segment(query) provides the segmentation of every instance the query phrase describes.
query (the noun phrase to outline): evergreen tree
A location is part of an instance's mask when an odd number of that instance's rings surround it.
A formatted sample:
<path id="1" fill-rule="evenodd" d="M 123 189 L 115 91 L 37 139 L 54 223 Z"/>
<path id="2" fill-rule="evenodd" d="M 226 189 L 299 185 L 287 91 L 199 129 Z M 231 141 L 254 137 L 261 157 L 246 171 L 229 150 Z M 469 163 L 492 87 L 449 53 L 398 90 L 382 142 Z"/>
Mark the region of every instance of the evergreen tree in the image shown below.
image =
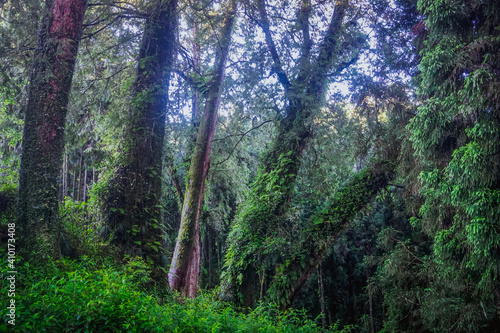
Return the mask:
<path id="1" fill-rule="evenodd" d="M 83 19 L 86 8 L 86 0 L 48 0 L 46 1 L 30 76 L 28 99 L 25 115 L 20 172 L 18 222 L 21 245 L 21 249 L 29 253 L 34 252 L 40 256 L 50 256 L 58 259 L 60 255 L 59 186 L 59 180 L 64 144 L 64 132 L 67 107 L 77 52 L 83 25 Z"/>
<path id="2" fill-rule="evenodd" d="M 126 134 L 123 158 L 114 178 L 110 180 L 105 206 L 106 222 L 105 235 L 112 235 L 112 240 L 125 254 L 142 256 L 153 263 L 156 274 L 164 275 L 157 268 L 166 268 L 166 263 L 164 228 L 161 214 L 162 178 L 164 154 L 163 153 L 169 81 L 175 50 L 175 32 L 177 21 L 177 0 L 156 0 L 147 5 L 148 14 L 146 19 L 137 63 L 135 80 L 132 87 L 128 128 Z"/>
<path id="3" fill-rule="evenodd" d="M 171 289 L 181 291 L 181 293 L 191 298 L 196 296 L 198 285 L 200 258 L 200 220 L 204 194 L 205 182 L 210 166 L 210 155 L 213 137 L 216 129 L 217 115 L 222 92 L 226 63 L 231 43 L 231 35 L 236 18 L 237 0 L 229 1 L 227 12 L 225 12 L 218 45 L 216 47 L 215 65 L 211 79 L 206 88 L 206 99 L 198 130 L 186 183 L 186 189 L 183 202 L 180 226 L 169 274 L 169 281 Z"/>
<path id="4" fill-rule="evenodd" d="M 263 31 L 268 50 L 273 63 L 272 72 L 276 74 L 284 92 L 285 111 L 278 128 L 277 136 L 265 157 L 249 198 L 241 208 L 235 220 L 229 239 L 231 245 L 226 255 L 225 262 L 226 269 L 223 285 L 224 293 L 236 298 L 243 297 L 243 305 L 248 306 L 254 304 L 258 271 L 264 271 L 270 268 L 260 263 L 258 258 L 276 249 L 277 242 L 273 238 L 281 224 L 282 218 L 288 209 L 297 174 L 300 167 L 302 154 L 311 135 L 310 120 L 314 112 L 323 105 L 329 72 L 340 73 L 357 60 L 358 49 L 365 40 L 355 29 L 351 34 L 345 33 L 344 19 L 348 16 L 350 7 L 347 1 L 341 1 L 336 4 L 321 41 L 315 45 L 310 33 L 310 17 L 314 14 L 312 4 L 306 0 L 301 2 L 300 8 L 293 8 L 297 13 L 295 21 L 301 34 L 300 56 L 285 63 L 279 53 L 268 14 L 268 4 L 263 0 L 258 0 L 249 11 Z M 291 73 L 286 72 L 285 64 L 291 67 Z M 347 25 L 356 26 L 353 19 Z"/>
<path id="5" fill-rule="evenodd" d="M 426 326 L 436 332 L 455 331 L 482 331 L 498 327 L 500 298 L 498 280 L 500 265 L 498 247 L 500 243 L 499 229 L 500 213 L 500 174 L 498 167 L 500 160 L 500 117 L 499 82 L 500 65 L 499 40 L 500 8 L 496 1 L 441 1 L 421 0 L 418 4 L 420 11 L 426 16 L 425 27 L 427 37 L 421 54 L 419 94 L 424 102 L 409 127 L 416 158 L 422 166 L 420 193 L 425 201 L 420 209 L 420 219 L 415 220 L 434 240 L 432 264 L 436 268 L 435 276 L 426 292 L 422 311 Z"/>

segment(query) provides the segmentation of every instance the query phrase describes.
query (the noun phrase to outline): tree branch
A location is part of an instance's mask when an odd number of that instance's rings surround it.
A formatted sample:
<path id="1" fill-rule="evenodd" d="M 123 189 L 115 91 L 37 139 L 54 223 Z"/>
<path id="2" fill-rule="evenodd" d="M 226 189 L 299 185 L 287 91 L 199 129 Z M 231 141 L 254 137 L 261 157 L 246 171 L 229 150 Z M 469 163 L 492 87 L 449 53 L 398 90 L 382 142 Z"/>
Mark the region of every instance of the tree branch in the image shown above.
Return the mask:
<path id="1" fill-rule="evenodd" d="M 247 134 L 254 130 L 259 128 L 265 124 L 273 121 L 272 118 L 271 120 L 267 120 L 263 122 L 257 126 L 253 127 L 247 131 L 241 134 L 229 135 L 223 138 L 219 139 L 212 140 L 212 142 L 216 141 L 220 141 L 228 138 L 233 136 L 237 136 L 239 135 L 241 136 L 235 145 L 234 145 L 229 154 L 225 159 L 220 162 L 219 162 L 214 166 L 215 168 L 224 163 L 231 157 L 234 151 L 239 144 Z"/>
<path id="2" fill-rule="evenodd" d="M 258 8 L 260 16 L 260 20 L 258 23 L 262 29 L 265 35 L 265 40 L 274 63 L 273 70 L 278 76 L 278 79 L 284 88 L 286 93 L 288 93 L 290 89 L 291 84 L 284 70 L 271 33 L 269 20 L 266 9 L 266 5 L 265 0 L 258 0 Z"/>
<path id="3" fill-rule="evenodd" d="M 298 20 L 302 31 L 303 39 L 303 43 L 301 47 L 301 53 L 300 57 L 298 61 L 299 66 L 299 73 L 297 77 L 297 82 L 304 82 L 307 78 L 307 73 L 309 73 L 309 69 L 310 62 L 309 57 L 312 46 L 312 42 L 310 37 L 309 24 L 309 19 L 311 8 L 310 0 L 303 0 L 301 4 L 300 13 L 299 11 Z"/>
<path id="4" fill-rule="evenodd" d="M 319 53 L 314 64 L 314 67 L 312 71 L 311 80 L 308 89 L 308 93 L 317 98 L 322 96 L 327 77 L 327 73 L 333 65 L 334 59 L 338 56 L 339 50 L 338 44 L 340 37 L 343 22 L 348 4 L 348 0 L 342 0 L 336 4 L 334 10 L 328 29 L 319 48 Z"/>

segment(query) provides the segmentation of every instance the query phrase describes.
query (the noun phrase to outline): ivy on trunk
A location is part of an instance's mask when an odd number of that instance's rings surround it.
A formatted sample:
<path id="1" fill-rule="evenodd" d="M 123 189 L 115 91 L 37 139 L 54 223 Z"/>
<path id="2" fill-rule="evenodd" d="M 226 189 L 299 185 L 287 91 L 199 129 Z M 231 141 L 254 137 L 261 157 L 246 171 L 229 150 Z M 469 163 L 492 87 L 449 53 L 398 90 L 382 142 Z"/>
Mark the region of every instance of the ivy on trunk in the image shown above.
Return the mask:
<path id="1" fill-rule="evenodd" d="M 68 102 L 80 37 L 82 32 L 84 14 L 86 9 L 86 0 L 46 0 L 31 71 L 27 105 L 25 110 L 25 121 L 22 146 L 23 153 L 21 158 L 18 221 L 20 248 L 28 253 L 34 252 L 38 256 L 59 258 L 61 254 L 60 243 L 61 239 L 60 230 L 58 190 L 64 143 L 64 131 Z"/>
<path id="2" fill-rule="evenodd" d="M 264 256 L 263 249 L 272 232 L 288 209 L 305 146 L 312 134 L 307 122 L 322 105 L 329 72 L 338 73 L 357 60 L 357 52 L 346 62 L 340 61 L 340 56 L 346 51 L 340 46 L 344 30 L 343 22 L 348 8 L 348 1 L 339 1 L 336 5 L 324 37 L 319 45 L 316 57 L 311 53 L 312 43 L 309 32 L 309 14 L 312 6 L 308 0 L 303 0 L 297 16 L 297 21 L 302 31 L 303 39 L 299 57 L 296 63 L 296 77 L 292 80 L 286 72 L 273 39 L 265 0 L 258 0 L 256 9 L 257 15 L 256 22 L 264 32 L 266 43 L 273 62 L 273 70 L 284 90 L 287 104 L 284 118 L 280 121 L 277 138 L 264 158 L 264 162 L 254 183 L 250 197 L 239 211 L 229 237 L 230 246 L 225 259 L 226 270 L 223 274 L 223 292 L 224 296 L 242 297 L 243 305 L 249 306 L 255 303 L 253 292 L 242 292 L 244 282 L 250 290 L 257 289 L 249 287 L 247 282 L 259 280 L 252 276 L 265 269 L 259 263 Z M 343 47 L 358 48 L 357 41 Z"/>
<path id="3" fill-rule="evenodd" d="M 152 261 L 155 268 L 166 267 L 164 231 L 161 214 L 163 153 L 163 146 L 167 108 L 169 79 L 175 51 L 175 39 L 177 0 L 161 1 L 153 1 L 149 8 L 149 15 L 146 21 L 138 59 L 136 76 L 132 89 L 132 98 L 130 104 L 130 120 L 126 138 L 124 158 L 114 178 L 109 185 L 109 191 L 105 208 L 107 220 L 105 234 L 112 234 L 112 240 L 125 254 L 141 256 Z"/>
<path id="4" fill-rule="evenodd" d="M 205 181 L 210 165 L 210 153 L 216 126 L 217 116 L 225 73 L 225 68 L 231 42 L 231 34 L 235 20 L 237 1 L 231 0 L 227 11 L 224 16 L 224 20 L 212 78 L 209 84 L 204 108 L 199 127 L 188 174 L 187 184 L 182 207 L 181 222 L 169 274 L 169 282 L 171 289 L 179 291 L 190 298 L 194 298 L 197 292 L 200 260 L 200 217 L 202 206 Z"/>

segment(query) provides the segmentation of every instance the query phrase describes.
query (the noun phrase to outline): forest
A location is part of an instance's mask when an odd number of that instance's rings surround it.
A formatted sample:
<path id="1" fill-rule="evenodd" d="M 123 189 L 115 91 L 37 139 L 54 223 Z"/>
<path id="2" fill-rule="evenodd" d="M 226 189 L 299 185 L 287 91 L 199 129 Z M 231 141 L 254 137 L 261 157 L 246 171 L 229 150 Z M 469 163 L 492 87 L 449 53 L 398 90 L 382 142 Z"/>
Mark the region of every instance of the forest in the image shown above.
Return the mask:
<path id="1" fill-rule="evenodd" d="M 500 332 L 500 2 L 493 0 L 0 0 L 0 332 Z"/>

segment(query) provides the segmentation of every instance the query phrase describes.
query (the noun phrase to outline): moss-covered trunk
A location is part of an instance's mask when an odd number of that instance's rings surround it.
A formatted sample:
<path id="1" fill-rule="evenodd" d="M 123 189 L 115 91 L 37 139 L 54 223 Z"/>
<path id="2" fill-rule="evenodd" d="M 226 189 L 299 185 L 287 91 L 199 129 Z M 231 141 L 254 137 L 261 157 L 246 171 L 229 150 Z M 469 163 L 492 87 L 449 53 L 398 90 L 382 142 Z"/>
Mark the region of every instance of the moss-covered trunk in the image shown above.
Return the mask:
<path id="1" fill-rule="evenodd" d="M 26 106 L 22 148 L 23 152 L 21 160 L 18 217 L 18 231 L 20 248 L 27 253 L 33 252 L 38 256 L 50 256 L 56 258 L 61 255 L 60 244 L 60 225 L 58 207 L 58 193 L 64 143 L 64 132 L 67 107 L 78 47 L 83 25 L 83 19 L 86 8 L 86 0 L 46 0 L 30 77 L 27 107 Z"/>
<path id="2" fill-rule="evenodd" d="M 379 191 L 385 188 L 394 174 L 394 163 L 387 162 L 382 164 L 375 164 L 370 168 L 364 170 L 357 174 L 340 190 L 335 195 L 326 205 L 326 207 L 320 210 L 309 219 L 309 229 L 306 237 L 303 241 L 295 243 L 291 258 L 285 258 L 284 263 L 278 268 L 268 291 L 267 297 L 272 301 L 278 303 L 283 308 L 289 308 L 302 288 L 323 258 L 327 251 L 339 234 L 362 209 L 372 201 Z"/>
<path id="3" fill-rule="evenodd" d="M 181 222 L 169 274 L 169 283 L 172 290 L 177 290 L 187 297 L 194 298 L 197 292 L 200 260 L 200 216 L 203 200 L 204 185 L 210 164 L 210 153 L 217 120 L 217 115 L 224 78 L 225 68 L 231 41 L 231 34 L 234 24 L 237 4 L 237 0 L 232 0 L 225 15 L 220 40 L 220 45 L 217 52 L 213 77 L 209 85 L 203 113 L 199 127 L 191 161 L 181 216 Z"/>
<path id="4" fill-rule="evenodd" d="M 287 102 L 286 114 L 280 123 L 277 137 L 264 159 L 264 163 L 255 181 L 249 198 L 240 209 L 231 230 L 229 241 L 230 247 L 226 254 L 223 276 L 222 293 L 224 297 L 231 297 L 241 301 L 246 306 L 252 304 L 257 287 L 241 286 L 249 281 L 258 281 L 258 279 L 248 275 L 267 270 L 262 263 L 271 251 L 268 246 L 275 241 L 274 236 L 284 215 L 288 209 L 301 161 L 303 151 L 311 134 L 308 123 L 310 118 L 317 109 L 322 106 L 329 72 L 333 70 L 337 73 L 343 65 L 338 60 L 342 51 L 339 45 L 339 41 L 342 35 L 342 25 L 347 7 L 347 1 L 341 1 L 336 4 L 328 29 L 320 46 L 318 55 L 313 60 L 310 53 L 311 43 L 309 36 L 308 13 L 311 5 L 308 0 L 304 0 L 297 19 L 301 26 L 304 38 L 295 79 L 291 81 L 284 70 L 272 37 L 264 0 L 259 0 L 258 7 L 260 17 L 259 24 L 265 33 L 267 45 L 274 63 L 274 70 L 285 91 Z"/>
<path id="5" fill-rule="evenodd" d="M 130 122 L 126 132 L 124 157 L 116 175 L 109 185 L 109 193 L 105 208 L 107 219 L 105 234 L 112 234 L 112 241 L 126 254 L 141 256 L 152 261 L 155 268 L 166 267 L 164 230 L 161 217 L 162 175 L 163 148 L 167 107 L 169 79 L 175 51 L 175 39 L 177 0 L 162 1 L 158 0 L 151 3 L 149 7 L 150 14 L 145 23 L 144 31 L 139 53 L 136 76 L 132 89 L 132 97 L 130 105 Z M 154 271 L 161 275 L 159 270 Z"/>

